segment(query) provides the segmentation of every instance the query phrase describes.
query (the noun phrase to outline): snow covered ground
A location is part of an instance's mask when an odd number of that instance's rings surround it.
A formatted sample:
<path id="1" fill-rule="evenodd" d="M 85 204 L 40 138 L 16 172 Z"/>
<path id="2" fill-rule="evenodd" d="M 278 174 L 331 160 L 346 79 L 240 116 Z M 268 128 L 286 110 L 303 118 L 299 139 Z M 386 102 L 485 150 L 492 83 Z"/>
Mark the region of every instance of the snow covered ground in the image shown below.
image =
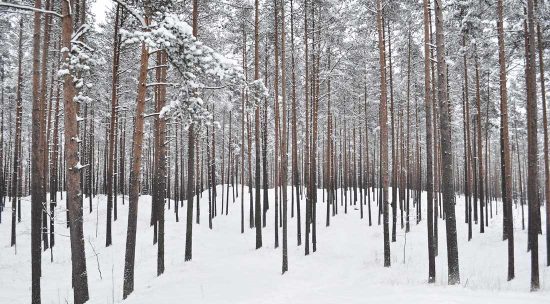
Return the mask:
<path id="1" fill-rule="evenodd" d="M 326 204 L 319 202 L 317 212 L 317 252 L 304 257 L 304 246 L 296 246 L 296 218 L 290 218 L 290 201 L 289 206 L 289 272 L 281 276 L 281 247 L 274 249 L 274 207 L 268 211 L 268 226 L 263 231 L 263 248 L 255 250 L 255 231 L 248 227 L 248 195 L 245 194 L 245 234 L 240 234 L 240 196 L 233 205 L 230 201 L 229 216 L 219 215 L 213 220 L 213 230 L 208 229 L 208 206 L 206 193 L 201 202 L 201 224 L 194 227 L 193 260 L 184 263 L 185 229 L 185 208 L 180 208 L 180 222 L 175 221 L 174 209 L 166 210 L 165 273 L 160 277 L 156 276 L 156 246 L 152 246 L 153 230 L 149 225 L 151 197 L 142 195 L 139 208 L 135 282 L 135 292 L 124 302 L 129 304 L 158 303 L 420 303 L 550 303 L 550 268 L 544 266 L 546 250 L 543 235 L 539 239 L 540 255 L 541 291 L 534 293 L 529 292 L 530 272 L 530 255 L 526 252 L 527 232 L 521 229 L 521 208 L 514 209 L 515 223 L 515 254 L 516 279 L 506 282 L 507 245 L 502 240 L 501 206 L 498 207 L 499 215 L 494 214 L 484 235 L 479 235 L 479 226 L 474 226 L 473 241 L 467 242 L 467 226 L 464 222 L 464 206 L 462 196 L 457 199 L 457 220 L 461 284 L 453 287 L 447 286 L 447 266 L 444 221 L 439 220 L 439 254 L 436 260 L 437 279 L 435 284 L 427 285 L 427 240 L 425 219 L 418 226 L 411 216 L 411 232 L 405 235 L 403 230 L 397 229 L 397 242 L 391 243 L 392 268 L 383 268 L 382 226 L 377 226 L 376 203 L 373 204 L 373 226 L 369 227 L 366 208 L 363 221 L 359 216 L 359 205 L 349 208 L 346 215 L 341 207 L 337 216 L 331 219 L 331 227 L 325 227 Z M 94 212 L 85 212 L 85 226 L 86 250 L 90 297 L 89 303 L 122 303 L 123 266 L 126 235 L 127 205 L 123 206 L 119 197 L 119 218 L 113 225 L 113 246 L 105 248 L 105 228 L 106 198 L 101 196 L 94 198 Z M 17 226 L 17 248 L 10 247 L 10 210 L 6 209 L 2 215 L 3 222 L 0 226 L 0 303 L 29 303 L 31 290 L 30 223 L 29 197 L 23 200 L 23 219 Z M 42 304 L 72 303 L 69 233 L 64 224 L 64 203 L 59 203 L 56 229 L 57 239 L 53 252 L 54 260 L 50 262 L 50 251 L 43 252 Z"/>

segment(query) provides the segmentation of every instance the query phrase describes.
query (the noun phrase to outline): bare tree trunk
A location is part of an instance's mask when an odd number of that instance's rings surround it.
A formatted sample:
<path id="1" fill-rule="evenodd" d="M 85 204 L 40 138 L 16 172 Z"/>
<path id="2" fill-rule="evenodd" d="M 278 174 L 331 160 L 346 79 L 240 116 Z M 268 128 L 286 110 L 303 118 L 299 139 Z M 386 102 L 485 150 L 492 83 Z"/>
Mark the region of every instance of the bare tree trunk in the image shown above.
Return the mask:
<path id="1" fill-rule="evenodd" d="M 115 18 L 114 31 L 113 64 L 112 71 L 111 114 L 109 132 L 109 154 L 106 184 L 107 192 L 107 211 L 106 246 L 110 246 L 112 243 L 112 219 L 113 197 L 116 193 L 113 193 L 113 183 L 115 155 L 115 133 L 117 118 L 118 94 L 117 90 L 118 84 L 118 80 L 119 60 L 120 54 L 118 44 L 119 39 L 118 34 L 120 15 L 120 6 L 117 5 Z"/>
<path id="2" fill-rule="evenodd" d="M 479 179 L 475 180 L 478 190 L 479 196 L 479 209 L 480 229 L 480 233 L 484 233 L 484 215 L 483 211 L 484 203 L 484 189 L 483 179 L 484 181 L 483 159 L 482 150 L 483 152 L 482 139 L 481 114 L 480 80 L 479 73 L 479 68 L 477 54 L 477 46 L 476 48 L 475 63 L 476 85 L 476 101 L 477 111 L 476 115 L 477 129 L 477 155 L 476 155 L 478 167 L 478 178 Z"/>
<path id="3" fill-rule="evenodd" d="M 290 11 L 291 25 L 291 53 L 292 85 L 292 178 L 293 192 L 295 188 L 296 208 L 297 236 L 297 245 L 300 246 L 302 238 L 301 235 L 301 222 L 300 195 L 299 191 L 300 185 L 300 175 L 298 165 L 298 158 L 297 127 L 296 89 L 295 60 L 294 27 L 294 23 L 293 0 L 290 0 L 290 5 L 291 13 Z"/>
<path id="4" fill-rule="evenodd" d="M 279 12 L 278 1 L 274 0 L 274 117 L 275 121 L 274 142 L 274 159 L 273 166 L 275 178 L 274 179 L 274 205 L 275 209 L 274 216 L 274 246 L 276 249 L 279 245 L 279 231 L 278 227 L 279 215 L 279 210 L 278 205 L 279 199 L 278 195 L 280 179 L 279 154 L 280 150 L 279 135 L 280 122 L 279 115 L 279 44 L 278 29 L 279 25 L 278 18 Z M 264 214 L 267 211 L 264 205 Z"/>
<path id="5" fill-rule="evenodd" d="M 244 233 L 244 186 L 245 174 L 244 170 L 245 138 L 245 94 L 244 89 L 241 94 L 241 151 L 242 149 L 241 156 L 241 233 Z M 247 47 L 246 31 L 243 23 L 243 63 L 243 69 L 245 76 L 245 80 L 248 81 L 247 62 L 247 55 L 246 51 Z M 224 157 L 225 151 L 223 147 L 224 143 L 222 142 L 222 203 L 222 214 L 223 212 L 223 192 L 224 170 Z M 224 120 L 223 131 L 225 134 L 225 115 Z M 250 187 L 249 190 L 250 193 Z M 252 205 L 249 206 L 252 207 Z"/>
<path id="6" fill-rule="evenodd" d="M 40 303 L 41 252 L 41 229 L 42 207 L 45 202 L 43 195 L 44 164 L 44 144 L 41 140 L 43 130 L 42 125 L 43 109 L 40 96 L 40 51 L 41 29 L 41 13 L 34 11 L 34 18 L 33 45 L 33 52 L 32 101 L 32 155 L 31 159 L 32 165 L 31 181 L 32 185 L 31 196 L 31 235 L 32 277 L 32 303 Z M 41 0 L 35 0 L 35 9 L 41 9 Z"/>
<path id="7" fill-rule="evenodd" d="M 320 39 L 315 36 L 316 27 L 315 22 L 316 15 L 315 12 L 315 2 L 313 2 L 311 7 L 312 9 L 312 26 L 313 30 L 312 39 L 313 50 L 312 51 L 313 56 L 312 91 L 312 110 L 313 114 L 312 129 L 312 144 L 310 156 L 312 158 L 310 175 L 311 183 L 310 187 L 312 192 L 311 207 L 312 241 L 312 249 L 314 253 L 316 250 L 316 217 L 318 178 L 317 174 L 318 142 L 318 126 L 319 92 L 319 77 Z"/>
<path id="8" fill-rule="evenodd" d="M 443 168 L 442 170 L 443 204 L 445 215 L 447 242 L 448 270 L 448 283 L 451 285 L 460 284 L 459 265 L 456 226 L 454 182 L 453 152 L 451 140 L 451 126 L 450 105 L 447 93 L 447 68 L 445 60 L 445 50 L 443 17 L 441 0 L 435 0 L 436 26 L 437 62 L 438 80 L 438 96 L 440 108 L 441 155 Z"/>
<path id="9" fill-rule="evenodd" d="M 431 76 L 430 51 L 428 42 L 430 41 L 430 15 L 429 11 L 430 9 L 429 0 L 423 0 L 423 7 L 424 33 L 424 54 L 425 58 L 424 63 L 424 95 L 426 118 L 426 158 L 427 198 L 427 222 L 428 244 L 429 272 L 429 283 L 434 283 L 436 278 L 435 265 L 435 242 L 433 234 L 433 223 L 434 219 L 433 212 L 433 175 L 432 152 L 432 140 L 433 136 L 432 129 L 432 107 Z"/>
<path id="10" fill-rule="evenodd" d="M 464 121 L 463 125 L 464 127 L 465 153 L 464 151 L 465 159 L 465 185 L 466 207 L 466 217 L 468 221 L 468 240 L 471 240 L 472 236 L 472 224 L 473 220 L 472 213 L 472 170 L 476 168 L 472 166 L 471 136 L 470 129 L 469 93 L 468 76 L 468 71 L 467 56 L 464 52 L 463 59 L 464 78 L 463 99 L 463 117 Z M 466 33 L 463 33 L 462 42 L 462 46 L 466 47 Z M 475 191 L 474 199 L 477 199 L 477 189 L 474 185 L 474 193 Z"/>
<path id="11" fill-rule="evenodd" d="M 157 275 L 160 276 L 164 271 L 164 212 L 166 196 L 167 196 L 166 185 L 167 166 L 166 161 L 166 123 L 164 117 L 157 117 L 157 127 L 155 131 L 155 172 L 153 182 L 156 189 L 153 193 L 153 204 L 155 208 L 155 219 L 158 227 L 157 264 Z M 167 70 L 164 66 L 167 64 L 167 56 L 165 51 L 159 51 L 157 54 L 157 63 L 159 67 L 157 70 L 157 79 L 158 83 L 165 83 Z M 156 87 L 156 112 L 160 113 L 165 105 L 166 85 L 160 85 Z"/>
<path id="12" fill-rule="evenodd" d="M 23 79 L 22 72 L 22 63 L 23 55 L 22 51 L 23 31 L 23 19 L 20 17 L 19 28 L 18 63 L 18 67 L 16 97 L 16 111 L 15 132 L 13 160 L 12 163 L 13 168 L 11 180 L 11 196 L 12 202 L 11 225 L 11 247 L 16 246 L 16 227 L 17 195 L 18 184 L 20 184 L 22 178 L 19 174 L 19 168 L 21 165 L 21 149 L 22 115 L 22 83 Z M 38 289 L 38 300 L 39 300 L 40 293 Z M 40 247 L 40 240 L 38 240 L 39 244 Z"/>
<path id="13" fill-rule="evenodd" d="M 409 213 L 410 193 L 412 174 L 410 163 L 411 154 L 410 149 L 410 97 L 411 57 L 411 32 L 409 28 L 408 33 L 407 60 L 407 100 L 406 111 L 407 115 L 406 130 L 406 159 L 405 180 L 404 184 L 406 189 L 406 224 L 405 231 L 406 233 L 410 231 Z"/>
<path id="14" fill-rule="evenodd" d="M 44 158 L 43 170 L 42 177 L 43 175 L 41 194 L 43 196 L 42 209 L 42 232 L 43 250 L 49 249 L 48 220 L 49 215 L 46 197 L 48 174 L 47 172 L 48 168 L 48 160 L 49 156 L 47 150 L 46 134 L 47 110 L 47 68 L 49 48 L 50 44 L 51 14 L 46 14 L 44 17 L 44 39 L 42 49 L 41 69 L 40 98 L 40 102 L 42 109 L 41 128 L 40 143 L 44 150 L 42 154 Z M 46 10 L 51 10 L 51 0 L 46 0 L 45 6 Z"/>
<path id="15" fill-rule="evenodd" d="M 85 303 L 89 299 L 86 269 L 85 249 L 83 235 L 83 218 L 82 202 L 80 190 L 80 165 L 78 151 L 79 142 L 78 137 L 77 106 L 74 102 L 74 98 L 76 94 L 75 84 L 71 75 L 64 76 L 64 93 L 65 141 L 66 177 L 67 197 L 66 197 L 69 213 L 73 285 L 74 293 L 74 303 Z M 62 6 L 63 16 L 63 27 L 62 31 L 63 49 L 70 50 L 73 31 L 73 17 L 71 14 L 71 9 L 72 1 L 63 1 Z M 69 53 L 64 51 L 63 56 L 65 63 L 68 59 Z"/>
<path id="16" fill-rule="evenodd" d="M 123 297 L 125 299 L 134 291 L 134 268 L 137 226 L 138 204 L 140 188 L 141 163 L 143 147 L 144 115 L 144 111 L 147 88 L 147 77 L 149 54 L 149 50 L 143 42 L 141 48 L 140 68 L 138 82 L 136 105 L 136 110 L 134 115 L 133 150 L 131 165 L 129 188 L 129 200 L 128 223 L 125 258 Z M 150 21 L 150 1 L 146 0 L 144 4 L 145 8 L 145 20 L 148 25 Z"/>
<path id="17" fill-rule="evenodd" d="M 261 217 L 262 215 L 260 201 L 260 169 L 261 171 L 260 162 L 260 105 L 256 104 L 255 115 L 255 158 L 256 156 L 255 163 L 255 216 L 256 242 L 256 249 L 262 248 L 262 228 Z M 259 80 L 260 78 L 259 67 L 260 69 L 259 54 L 259 0 L 255 0 L 255 20 L 254 25 L 255 29 L 254 38 L 254 80 Z M 258 103 L 259 96 L 254 96 L 256 102 Z"/>
<path id="18" fill-rule="evenodd" d="M 304 140 L 305 144 L 303 156 L 304 175 L 304 186 L 307 188 L 308 194 L 311 186 L 309 182 L 310 166 L 310 110 L 310 94 L 309 89 L 310 84 L 309 65 L 309 42 L 308 33 L 309 29 L 308 24 L 308 0 L 304 0 L 304 37 L 305 75 L 304 84 L 305 106 L 305 138 Z M 309 255 L 310 247 L 310 217 L 310 209 L 309 196 L 306 196 L 305 233 L 305 248 L 304 246 L 305 255 Z"/>
<path id="19" fill-rule="evenodd" d="M 504 230 L 504 239 L 508 239 L 508 269 L 507 280 L 510 281 L 515 277 L 514 266 L 514 240 L 513 225 L 512 202 L 512 169 L 510 153 L 509 131 L 508 128 L 508 103 L 507 82 L 504 31 L 503 18 L 503 0 L 497 0 L 497 12 L 498 18 L 497 22 L 498 34 L 499 56 L 500 96 L 500 116 L 501 120 L 500 124 L 501 140 L 501 167 L 502 193 L 504 208 L 503 206 Z"/>
<path id="20" fill-rule="evenodd" d="M 196 141 L 195 134 L 195 126 L 192 122 L 188 130 L 188 174 L 187 178 L 188 182 L 187 197 L 186 232 L 185 255 L 185 261 L 190 261 L 192 258 L 192 245 L 193 211 L 193 200 L 196 188 L 195 177 L 195 145 Z M 193 5 L 192 20 L 193 36 L 197 38 L 198 32 L 198 11 L 199 7 L 198 0 L 193 0 Z"/>
<path id="21" fill-rule="evenodd" d="M 60 151 L 59 142 L 59 126 L 60 86 L 56 83 L 56 102 L 54 115 L 55 115 L 53 131 L 53 139 L 51 163 L 50 180 L 50 210 L 51 214 L 50 239 L 51 247 L 53 247 L 55 243 L 55 232 L 54 234 L 55 226 L 55 208 L 57 205 L 57 197 L 59 178 L 59 169 L 58 162 L 60 161 L 59 156 Z"/>
<path id="22" fill-rule="evenodd" d="M 268 97 L 264 98 L 263 118 L 261 123 L 262 125 L 262 130 L 261 134 L 262 138 L 262 168 L 263 196 L 263 220 L 262 222 L 264 228 L 267 224 L 266 217 L 266 213 L 269 208 L 269 200 L 268 189 L 269 185 L 268 164 L 267 150 L 268 134 Z M 265 69 L 264 82 L 266 85 L 268 82 L 268 57 L 267 52 L 269 48 L 265 47 L 265 56 L 264 65 Z M 251 207 L 253 202 L 251 195 Z M 275 208 L 277 205 L 275 202 Z"/>
<path id="23" fill-rule="evenodd" d="M 538 254 L 538 238 L 540 210 L 540 204 L 538 194 L 538 165 L 537 124 L 538 120 L 537 109 L 536 74 L 535 23 L 536 21 L 534 15 L 533 0 L 527 0 L 527 18 L 528 30 L 525 37 L 528 41 L 526 53 L 527 61 L 526 75 L 527 99 L 527 109 L 528 155 L 528 189 L 529 225 L 529 248 L 531 252 L 531 291 L 536 291 L 540 288 L 539 277 Z"/>
<path id="24" fill-rule="evenodd" d="M 377 18 L 378 40 L 378 45 L 380 56 L 379 62 L 380 70 L 380 102 L 379 115 L 380 137 L 380 158 L 382 191 L 383 189 L 381 204 L 383 204 L 383 222 L 384 244 L 384 267 L 388 267 L 391 265 L 389 233 L 388 204 L 388 152 L 387 147 L 388 143 L 387 116 L 387 110 L 386 105 L 387 101 L 386 68 L 384 34 L 383 7 L 382 0 L 377 0 Z"/>
<path id="25" fill-rule="evenodd" d="M 544 71 L 544 61 L 543 52 L 544 52 L 542 32 L 540 26 L 540 22 L 537 22 L 536 31 L 537 29 L 537 42 L 539 62 L 539 67 L 542 105 L 543 117 L 543 124 L 544 140 L 543 144 L 544 158 L 544 171 L 545 175 L 544 186 L 545 191 L 546 227 L 546 245 L 547 253 L 546 260 L 547 266 L 550 266 L 550 206 L 549 208 L 550 201 L 550 159 L 548 125 L 545 82 Z M 537 1 L 535 0 L 535 10 L 537 7 Z"/>
<path id="26" fill-rule="evenodd" d="M 287 139 L 288 135 L 287 128 L 287 115 L 286 92 L 286 43 L 285 20 L 285 1 L 282 0 L 281 11 L 282 16 L 281 27 L 281 54 L 282 76 L 282 109 L 283 115 L 282 120 L 283 128 L 282 133 L 281 156 L 281 168 L 282 166 L 281 175 L 282 199 L 282 220 L 283 224 L 282 231 L 282 273 L 284 274 L 288 269 L 287 221 L 287 190 L 288 168 L 288 160 Z"/>
<path id="27" fill-rule="evenodd" d="M 398 171 L 397 169 L 398 165 L 397 163 L 398 159 L 396 155 L 396 137 L 397 137 L 395 129 L 395 114 L 393 92 L 393 67 L 392 63 L 391 40 L 391 35 L 390 24 L 388 20 L 387 24 L 388 42 L 389 77 L 390 91 L 390 101 L 391 123 L 391 130 L 392 138 L 391 142 L 392 146 L 391 152 L 392 158 L 392 169 L 391 173 L 392 197 L 391 205 L 392 211 L 392 230 L 391 241 L 394 242 L 396 241 L 396 232 L 397 210 L 397 175 Z"/>

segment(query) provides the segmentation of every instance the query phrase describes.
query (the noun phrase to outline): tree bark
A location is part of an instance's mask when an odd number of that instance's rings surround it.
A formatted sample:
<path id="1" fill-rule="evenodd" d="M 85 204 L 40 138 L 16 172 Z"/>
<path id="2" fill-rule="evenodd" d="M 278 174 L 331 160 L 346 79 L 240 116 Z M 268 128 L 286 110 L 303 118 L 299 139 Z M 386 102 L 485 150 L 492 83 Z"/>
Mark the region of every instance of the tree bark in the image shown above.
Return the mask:
<path id="1" fill-rule="evenodd" d="M 429 11 L 430 9 L 429 0 L 423 0 L 424 37 L 424 98 L 426 117 L 426 165 L 427 215 L 428 250 L 429 266 L 429 274 L 428 283 L 435 283 L 436 274 L 435 269 L 435 244 L 433 233 L 433 223 L 434 219 L 433 212 L 433 174 L 432 151 L 432 141 L 433 137 L 432 128 L 432 113 L 431 70 L 430 60 L 431 56 L 429 47 L 430 37 L 430 15 Z"/>
<path id="2" fill-rule="evenodd" d="M 117 127 L 117 117 L 118 95 L 117 86 L 118 88 L 118 81 L 119 59 L 120 55 L 118 46 L 119 34 L 120 6 L 117 5 L 115 17 L 114 32 L 113 62 L 112 71 L 111 114 L 109 132 L 109 153 L 107 175 L 106 179 L 107 197 L 106 247 L 110 246 L 112 243 L 112 218 L 113 196 L 116 195 L 113 191 L 114 168 L 115 156 L 115 130 Z"/>
<path id="3" fill-rule="evenodd" d="M 84 240 L 83 229 L 83 219 L 82 200 L 80 190 L 80 165 L 78 151 L 79 140 L 78 135 L 77 106 L 74 101 L 76 90 L 72 75 L 66 75 L 63 80 L 64 93 L 65 141 L 66 180 L 67 196 L 66 198 L 69 214 L 72 269 L 74 297 L 74 303 L 84 303 L 89 299 L 87 278 Z M 70 50 L 72 46 L 73 24 L 73 17 L 71 13 L 71 6 L 74 1 L 63 1 L 62 6 L 63 15 L 62 26 L 62 33 L 63 49 Z M 65 63 L 68 59 L 69 53 L 65 51 L 63 56 Z"/>
<path id="4" fill-rule="evenodd" d="M 447 92 L 447 66 L 445 60 L 445 48 L 443 24 L 442 0 L 435 0 L 436 26 L 437 62 L 438 80 L 438 96 L 440 108 L 440 126 L 441 140 L 442 176 L 443 204 L 445 216 L 447 243 L 448 273 L 448 283 L 451 285 L 460 284 L 458 249 L 456 227 L 455 204 L 454 181 L 453 152 L 451 140 L 451 126 L 450 103 Z"/>
<path id="5" fill-rule="evenodd" d="M 40 51 L 41 29 L 41 13 L 34 11 L 34 18 L 33 45 L 33 52 L 32 101 L 32 154 L 31 161 L 32 165 L 31 182 L 31 252 L 32 276 L 32 304 L 41 303 L 40 290 L 41 264 L 41 231 L 42 207 L 45 202 L 42 194 L 45 189 L 43 189 L 44 169 L 44 147 L 41 138 L 43 130 L 42 126 L 43 108 L 41 104 L 40 91 Z M 41 0 L 35 0 L 35 9 L 41 9 Z"/>
<path id="6" fill-rule="evenodd" d="M 144 114 L 145 102 L 147 91 L 147 77 L 149 54 L 148 48 L 143 42 L 141 48 L 140 65 L 136 103 L 136 110 L 134 115 L 133 148 L 133 153 L 131 162 L 131 166 L 129 188 L 129 200 L 128 223 L 125 258 L 123 297 L 125 299 L 134 291 L 134 268 L 136 241 L 138 207 L 138 203 L 140 192 L 141 176 L 141 165 L 143 148 Z M 148 25 L 150 21 L 150 13 L 149 9 L 150 1 L 146 0 L 144 4 L 145 8 L 145 20 Z"/>
<path id="7" fill-rule="evenodd" d="M 383 7 L 382 0 L 377 0 L 377 20 L 378 38 L 380 77 L 380 96 L 379 115 L 380 137 L 380 163 L 381 169 L 380 176 L 382 185 L 382 200 L 379 202 L 382 204 L 383 214 L 384 253 L 384 267 L 388 267 L 391 265 L 389 231 L 388 206 L 388 149 L 387 110 L 386 106 L 387 102 L 386 68 L 385 51 L 383 13 Z"/>
<path id="8" fill-rule="evenodd" d="M 284 274 L 288 269 L 288 264 L 287 217 L 287 190 L 288 168 L 287 131 L 287 115 L 286 92 L 286 43 L 285 20 L 285 1 L 282 0 L 281 11 L 282 16 L 281 17 L 281 54 L 282 76 L 282 122 L 283 127 L 282 130 L 281 159 L 281 177 L 282 199 L 282 245 L 282 273 Z"/>
<path id="9" fill-rule="evenodd" d="M 507 81 L 504 32 L 503 17 L 503 0 L 497 0 L 497 12 L 498 18 L 497 22 L 498 34 L 499 58 L 500 94 L 500 109 L 501 155 L 501 159 L 502 195 L 504 207 L 503 206 L 504 228 L 504 239 L 508 239 L 508 257 L 507 280 L 510 281 L 515 277 L 514 266 L 514 238 L 513 225 L 512 202 L 512 168 L 511 164 L 509 135 L 508 124 L 508 102 Z"/>
<path id="10" fill-rule="evenodd" d="M 262 225 L 261 220 L 262 212 L 261 214 L 260 195 L 260 153 L 260 105 L 256 104 L 255 107 L 255 169 L 255 215 L 256 245 L 256 249 L 262 248 Z M 255 29 L 254 38 L 254 78 L 256 81 L 260 79 L 260 75 L 259 70 L 260 66 L 259 57 L 259 17 L 260 13 L 259 8 L 259 0 L 255 0 L 255 20 L 254 24 Z M 255 101 L 258 103 L 259 96 L 255 96 Z"/>
<path id="11" fill-rule="evenodd" d="M 534 23 L 536 22 L 534 15 L 533 0 L 527 0 L 527 32 L 525 36 L 527 40 L 526 61 L 527 65 L 526 69 L 527 105 L 527 126 L 528 154 L 527 158 L 528 162 L 528 176 L 527 185 L 528 189 L 529 225 L 529 248 L 531 252 L 531 291 L 536 291 L 540 288 L 539 277 L 538 254 L 538 243 L 539 219 L 540 215 L 538 191 L 538 158 L 537 125 L 538 121 L 537 114 L 537 94 L 536 90 L 535 27 Z"/>

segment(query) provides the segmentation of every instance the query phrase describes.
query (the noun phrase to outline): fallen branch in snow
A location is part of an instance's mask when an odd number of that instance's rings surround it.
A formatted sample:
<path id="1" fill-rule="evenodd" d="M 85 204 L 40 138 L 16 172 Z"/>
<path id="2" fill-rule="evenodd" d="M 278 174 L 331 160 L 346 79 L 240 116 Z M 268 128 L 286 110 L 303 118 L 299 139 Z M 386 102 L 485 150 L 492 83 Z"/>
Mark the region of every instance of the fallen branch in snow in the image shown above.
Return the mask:
<path id="1" fill-rule="evenodd" d="M 98 270 L 99 272 L 100 278 L 102 281 L 102 272 L 101 272 L 99 260 L 98 255 L 95 249 L 95 248 L 90 240 L 90 238 L 88 238 L 88 241 L 93 251 L 96 258 Z"/>

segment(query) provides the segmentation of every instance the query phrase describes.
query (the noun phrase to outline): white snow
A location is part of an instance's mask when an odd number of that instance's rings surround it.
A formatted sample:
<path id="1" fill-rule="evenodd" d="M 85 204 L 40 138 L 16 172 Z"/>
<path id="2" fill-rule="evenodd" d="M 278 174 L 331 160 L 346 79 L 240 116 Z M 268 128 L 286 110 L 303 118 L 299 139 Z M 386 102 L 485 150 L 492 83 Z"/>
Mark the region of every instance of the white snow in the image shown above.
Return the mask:
<path id="1" fill-rule="evenodd" d="M 479 235 L 479 226 L 474 226 L 474 239 L 468 243 L 462 196 L 457 199 L 457 221 L 461 282 L 460 286 L 447 286 L 447 266 L 444 221 L 439 220 L 439 255 L 436 259 L 437 281 L 432 285 L 427 284 L 427 245 L 425 211 L 421 222 L 417 226 L 411 211 L 411 232 L 405 236 L 398 220 L 397 242 L 391 244 L 392 268 L 383 268 L 382 226 L 377 226 L 376 203 L 372 204 L 373 226 L 368 227 L 368 213 L 365 205 L 365 219 L 359 219 L 359 205 L 349 207 L 346 215 L 342 206 L 338 208 L 339 214 L 331 219 L 330 227 L 325 227 L 326 205 L 320 201 L 317 206 L 317 252 L 304 257 L 304 245 L 296 247 L 296 218 L 290 218 L 290 192 L 288 205 L 289 229 L 289 272 L 281 276 L 281 247 L 274 249 L 274 219 L 273 190 L 270 190 L 270 209 L 267 215 L 267 228 L 263 230 L 263 248 L 255 250 L 255 231 L 249 228 L 248 194 L 244 195 L 245 233 L 240 234 L 240 197 L 229 203 L 229 216 L 219 214 L 213 221 L 213 230 L 208 230 L 208 193 L 204 192 L 201 204 L 201 223 L 193 228 L 193 261 L 184 262 L 185 233 L 185 208 L 180 208 L 180 221 L 176 224 L 173 203 L 170 210 L 166 209 L 166 222 L 165 273 L 160 277 L 156 276 L 156 246 L 152 246 L 153 228 L 149 226 L 151 208 L 149 196 L 142 196 L 139 203 L 138 234 L 136 253 L 135 292 L 123 303 L 405 303 L 548 303 L 550 294 L 550 271 L 544 264 L 546 251 L 543 235 L 539 238 L 541 291 L 533 293 L 529 292 L 530 256 L 526 251 L 527 234 L 521 227 L 521 208 L 514 209 L 515 223 L 515 238 L 516 278 L 511 282 L 506 282 L 506 242 L 502 241 L 502 207 L 498 206 L 499 216 L 494 214 L 484 235 Z M 85 224 L 84 229 L 90 297 L 89 303 L 122 303 L 122 289 L 128 201 L 118 197 L 118 219 L 113 225 L 113 246 L 105 248 L 105 231 L 106 197 L 100 196 L 93 199 L 93 212 L 89 214 L 89 199 L 84 199 Z M 30 198 L 23 198 L 23 221 L 17 224 L 17 248 L 10 247 L 10 208 L 4 210 L 0 227 L 0 303 L 30 303 Z M 65 202 L 60 202 L 56 211 L 56 244 L 53 251 L 54 261 L 50 263 L 50 250 L 42 254 L 42 303 L 72 303 L 69 232 L 65 225 Z M 218 186 L 218 208 L 221 208 L 221 186 Z M 302 202 L 302 238 L 304 233 L 303 217 L 306 211 Z M 282 243 L 282 228 L 278 238 Z"/>

